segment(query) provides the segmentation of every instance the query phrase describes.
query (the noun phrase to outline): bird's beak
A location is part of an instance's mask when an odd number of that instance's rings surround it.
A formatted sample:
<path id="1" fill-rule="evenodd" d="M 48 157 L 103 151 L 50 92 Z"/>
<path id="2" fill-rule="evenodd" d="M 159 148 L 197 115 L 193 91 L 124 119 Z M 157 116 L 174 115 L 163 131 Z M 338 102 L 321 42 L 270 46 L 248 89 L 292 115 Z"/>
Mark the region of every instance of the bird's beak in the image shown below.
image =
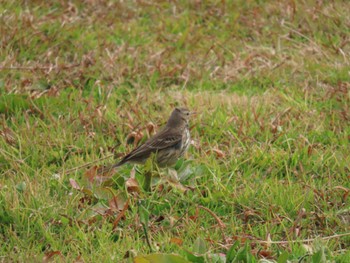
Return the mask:
<path id="1" fill-rule="evenodd" d="M 192 115 L 196 115 L 198 113 L 195 111 L 191 111 L 190 113 L 191 117 Z"/>

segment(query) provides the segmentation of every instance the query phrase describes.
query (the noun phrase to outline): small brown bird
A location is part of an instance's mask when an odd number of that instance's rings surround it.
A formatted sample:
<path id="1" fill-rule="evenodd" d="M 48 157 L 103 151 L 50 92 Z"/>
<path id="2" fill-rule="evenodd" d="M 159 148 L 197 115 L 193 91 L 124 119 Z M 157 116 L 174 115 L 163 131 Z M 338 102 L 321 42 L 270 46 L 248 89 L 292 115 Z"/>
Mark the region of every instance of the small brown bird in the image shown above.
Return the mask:
<path id="1" fill-rule="evenodd" d="M 171 114 L 165 127 L 159 132 L 150 138 L 143 144 L 134 149 L 117 163 L 98 171 L 103 173 L 126 163 L 134 163 L 143 164 L 154 152 L 156 164 L 160 167 L 164 167 L 174 165 L 180 157 L 182 157 L 189 147 L 190 142 L 189 119 L 192 113 L 186 108 L 175 108 Z"/>

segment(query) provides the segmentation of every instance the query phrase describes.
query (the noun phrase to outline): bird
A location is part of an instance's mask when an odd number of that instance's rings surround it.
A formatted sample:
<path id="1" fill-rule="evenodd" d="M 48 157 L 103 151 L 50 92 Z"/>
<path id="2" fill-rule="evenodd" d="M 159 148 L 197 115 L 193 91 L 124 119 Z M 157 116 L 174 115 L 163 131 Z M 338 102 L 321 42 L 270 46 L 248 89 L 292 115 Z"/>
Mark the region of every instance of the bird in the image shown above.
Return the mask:
<path id="1" fill-rule="evenodd" d="M 127 163 L 144 164 L 148 158 L 149 159 L 152 154 L 155 154 L 155 163 L 160 167 L 168 167 L 174 165 L 178 159 L 182 157 L 189 147 L 191 139 L 189 125 L 190 116 L 194 113 L 183 107 L 177 107 L 172 112 L 164 128 L 160 131 L 151 137 L 145 142 L 131 151 L 131 152 L 126 155 L 118 162 L 112 165 L 110 165 L 99 170 L 99 173 L 104 173 L 110 171 L 115 168 Z"/>

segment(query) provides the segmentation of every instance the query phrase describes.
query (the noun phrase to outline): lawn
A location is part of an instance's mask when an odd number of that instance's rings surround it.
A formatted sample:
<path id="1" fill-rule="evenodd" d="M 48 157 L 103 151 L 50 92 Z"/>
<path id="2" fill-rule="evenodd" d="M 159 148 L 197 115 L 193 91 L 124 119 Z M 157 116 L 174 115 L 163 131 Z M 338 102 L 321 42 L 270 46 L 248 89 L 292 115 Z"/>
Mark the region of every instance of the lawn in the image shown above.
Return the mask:
<path id="1" fill-rule="evenodd" d="M 181 1 L 18 1 L 10 0 L 0 2 L 0 262 L 142 262 L 153 257 L 153 262 L 324 262 L 350 262 L 350 37 L 350 3 L 346 1 L 286 1 Z M 188 152 L 172 169 L 157 169 L 150 161 L 143 166 L 125 165 L 107 174 L 96 174 L 96 168 L 115 162 L 162 127 L 175 106 L 185 106 L 198 113 L 191 119 L 192 144 Z M 144 190 L 145 174 L 152 174 L 152 191 Z"/>

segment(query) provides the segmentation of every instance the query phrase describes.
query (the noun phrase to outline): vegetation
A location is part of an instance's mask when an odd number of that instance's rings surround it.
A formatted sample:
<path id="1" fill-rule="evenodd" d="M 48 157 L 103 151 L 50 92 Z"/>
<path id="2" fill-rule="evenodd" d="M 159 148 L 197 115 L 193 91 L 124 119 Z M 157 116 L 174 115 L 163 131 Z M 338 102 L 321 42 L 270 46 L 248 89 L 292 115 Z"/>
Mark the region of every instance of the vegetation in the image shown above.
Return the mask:
<path id="1" fill-rule="evenodd" d="M 0 261 L 7 262 L 118 262 L 122 260 L 140 262 L 146 258 L 155 262 L 241 262 L 327 262 L 350 262 L 350 166 L 349 126 L 350 76 L 350 6 L 348 1 L 257 1 L 96 1 L 9 1 L 0 2 L 0 95 Z M 112 174 L 96 175 L 96 167 L 113 162 L 160 128 L 176 105 L 185 105 L 198 112 L 191 122 L 192 145 L 186 157 L 178 162 L 175 169 L 152 169 L 152 163 L 142 166 L 124 165 Z M 153 173 L 152 192 L 143 191 L 144 173 Z"/>

